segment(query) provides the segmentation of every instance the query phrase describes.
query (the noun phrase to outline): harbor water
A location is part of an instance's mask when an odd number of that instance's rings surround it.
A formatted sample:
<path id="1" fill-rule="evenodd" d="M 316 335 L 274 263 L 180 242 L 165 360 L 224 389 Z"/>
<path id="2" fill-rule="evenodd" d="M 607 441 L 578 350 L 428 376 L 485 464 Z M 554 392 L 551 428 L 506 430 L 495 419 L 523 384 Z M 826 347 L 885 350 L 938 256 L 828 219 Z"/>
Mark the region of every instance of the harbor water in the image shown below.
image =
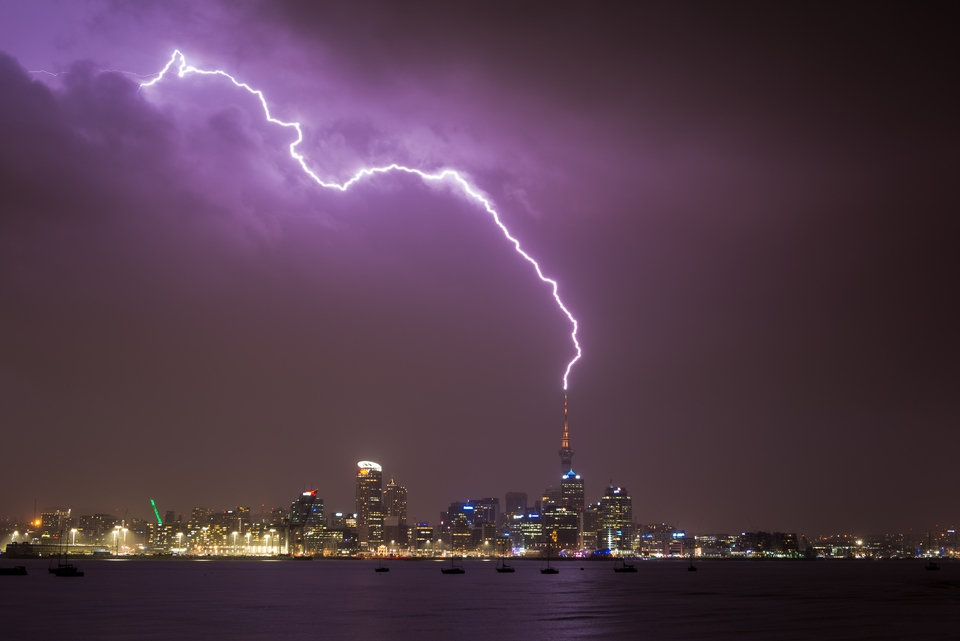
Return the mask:
<path id="1" fill-rule="evenodd" d="M 637 573 L 614 573 L 612 562 L 555 562 L 560 574 L 542 575 L 538 561 L 517 561 L 515 574 L 496 573 L 494 561 L 466 561 L 464 575 L 443 575 L 443 562 L 388 560 L 389 572 L 375 572 L 377 561 L 314 561 L 87 560 L 77 559 L 84 578 L 57 578 L 48 573 L 46 560 L 4 561 L 3 565 L 27 565 L 28 576 L 0 576 L 1 638 L 10 641 L 46 639 L 114 640 L 225 639 L 233 640 L 412 639 L 424 640 L 657 639 L 960 639 L 960 564 L 944 563 L 939 571 L 925 571 L 923 561 L 878 562 L 842 561 L 701 561 L 696 572 L 687 572 L 687 562 L 637 562 Z"/>

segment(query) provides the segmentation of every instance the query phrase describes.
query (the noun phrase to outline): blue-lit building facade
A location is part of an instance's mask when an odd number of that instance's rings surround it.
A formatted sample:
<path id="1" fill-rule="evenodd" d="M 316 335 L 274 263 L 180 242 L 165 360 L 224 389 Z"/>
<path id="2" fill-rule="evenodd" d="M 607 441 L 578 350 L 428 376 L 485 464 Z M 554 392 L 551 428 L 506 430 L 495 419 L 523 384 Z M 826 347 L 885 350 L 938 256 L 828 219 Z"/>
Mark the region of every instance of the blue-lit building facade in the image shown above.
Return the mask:
<path id="1" fill-rule="evenodd" d="M 289 535 L 291 552 L 297 554 L 314 555 L 323 551 L 325 534 L 324 507 L 323 499 L 318 496 L 318 489 L 303 491 L 291 504 L 289 523 Z"/>

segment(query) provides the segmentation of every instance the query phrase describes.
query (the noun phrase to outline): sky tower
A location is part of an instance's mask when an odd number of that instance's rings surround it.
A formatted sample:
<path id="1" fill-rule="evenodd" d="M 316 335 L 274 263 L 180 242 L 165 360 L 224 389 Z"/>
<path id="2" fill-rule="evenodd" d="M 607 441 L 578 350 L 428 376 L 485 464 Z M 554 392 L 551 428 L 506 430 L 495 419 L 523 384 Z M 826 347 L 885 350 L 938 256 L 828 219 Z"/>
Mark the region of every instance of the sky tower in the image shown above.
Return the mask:
<path id="1" fill-rule="evenodd" d="M 572 470 L 572 459 L 574 452 L 570 445 L 570 440 L 568 418 L 568 397 L 566 392 L 563 393 L 563 431 L 559 453 L 561 460 L 561 469 L 563 476 Z"/>

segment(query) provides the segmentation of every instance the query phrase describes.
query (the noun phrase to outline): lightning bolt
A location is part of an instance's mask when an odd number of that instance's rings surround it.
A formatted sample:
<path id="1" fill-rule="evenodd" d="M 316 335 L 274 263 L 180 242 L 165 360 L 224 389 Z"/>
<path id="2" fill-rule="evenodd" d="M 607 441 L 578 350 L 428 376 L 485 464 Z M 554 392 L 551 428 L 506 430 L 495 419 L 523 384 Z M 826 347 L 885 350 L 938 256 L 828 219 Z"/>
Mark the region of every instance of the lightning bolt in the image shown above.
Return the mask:
<path id="1" fill-rule="evenodd" d="M 568 390 L 568 380 L 573 366 L 582 357 L 582 351 L 578 338 L 578 322 L 560 298 L 558 282 L 546 276 L 537 261 L 521 248 L 519 240 L 512 235 L 502 221 L 499 214 L 490 201 L 458 171 L 453 169 L 444 169 L 434 172 L 428 172 L 394 163 L 388 165 L 362 168 L 346 181 L 341 183 L 325 181 L 310 167 L 305 157 L 298 149 L 304 138 L 300 122 L 287 122 L 274 117 L 263 92 L 219 69 L 202 69 L 187 63 L 186 56 L 179 50 L 175 50 L 166 65 L 153 77 L 140 83 L 140 89 L 149 88 L 159 83 L 173 70 L 179 79 L 192 74 L 207 76 L 218 76 L 226 79 L 236 87 L 244 90 L 258 99 L 267 121 L 276 125 L 294 130 L 296 134 L 289 146 L 290 156 L 317 185 L 326 189 L 336 189 L 343 192 L 362 180 L 377 175 L 397 172 L 416 175 L 426 182 L 447 182 L 459 187 L 463 194 L 486 211 L 516 252 L 533 267 L 539 279 L 550 287 L 554 301 L 572 326 L 570 336 L 575 354 L 567 365 L 562 378 L 564 391 Z"/>

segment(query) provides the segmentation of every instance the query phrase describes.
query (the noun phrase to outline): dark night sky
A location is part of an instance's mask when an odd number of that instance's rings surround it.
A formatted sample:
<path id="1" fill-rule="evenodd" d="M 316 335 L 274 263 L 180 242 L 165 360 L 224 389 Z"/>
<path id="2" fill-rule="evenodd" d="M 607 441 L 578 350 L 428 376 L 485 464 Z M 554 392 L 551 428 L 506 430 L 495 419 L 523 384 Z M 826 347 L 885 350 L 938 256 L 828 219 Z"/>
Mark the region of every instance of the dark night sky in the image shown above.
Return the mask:
<path id="1" fill-rule="evenodd" d="M 0 515 L 29 517 L 34 506 L 146 516 L 150 496 L 164 509 L 288 504 L 304 486 L 318 487 L 330 510 L 352 511 L 354 463 L 371 458 L 410 490 L 411 518 L 431 520 L 452 501 L 526 490 L 532 498 L 559 478 L 561 374 L 572 353 L 567 323 L 529 266 L 515 255 L 484 212 L 455 191 L 396 174 L 372 179 L 343 194 L 310 183 L 286 154 L 291 132 L 264 122 L 256 100 L 218 79 L 171 77 L 141 92 L 132 73 L 155 74 L 178 46 L 194 65 L 227 70 L 265 92 L 277 117 L 304 123 L 303 151 L 318 174 L 341 181 L 362 166 L 399 162 L 427 169 L 460 168 L 494 202 L 510 229 L 560 284 L 560 294 L 580 322 L 584 356 L 572 373 L 570 394 L 574 463 L 594 501 L 610 481 L 630 490 L 637 521 L 667 521 L 692 530 L 880 531 L 956 523 L 960 354 L 956 249 L 957 59 L 953 29 L 940 5 L 897 3 L 682 3 L 678 6 L 535 2 L 372 3 L 0 2 L 0 402 L 3 430 Z"/>

